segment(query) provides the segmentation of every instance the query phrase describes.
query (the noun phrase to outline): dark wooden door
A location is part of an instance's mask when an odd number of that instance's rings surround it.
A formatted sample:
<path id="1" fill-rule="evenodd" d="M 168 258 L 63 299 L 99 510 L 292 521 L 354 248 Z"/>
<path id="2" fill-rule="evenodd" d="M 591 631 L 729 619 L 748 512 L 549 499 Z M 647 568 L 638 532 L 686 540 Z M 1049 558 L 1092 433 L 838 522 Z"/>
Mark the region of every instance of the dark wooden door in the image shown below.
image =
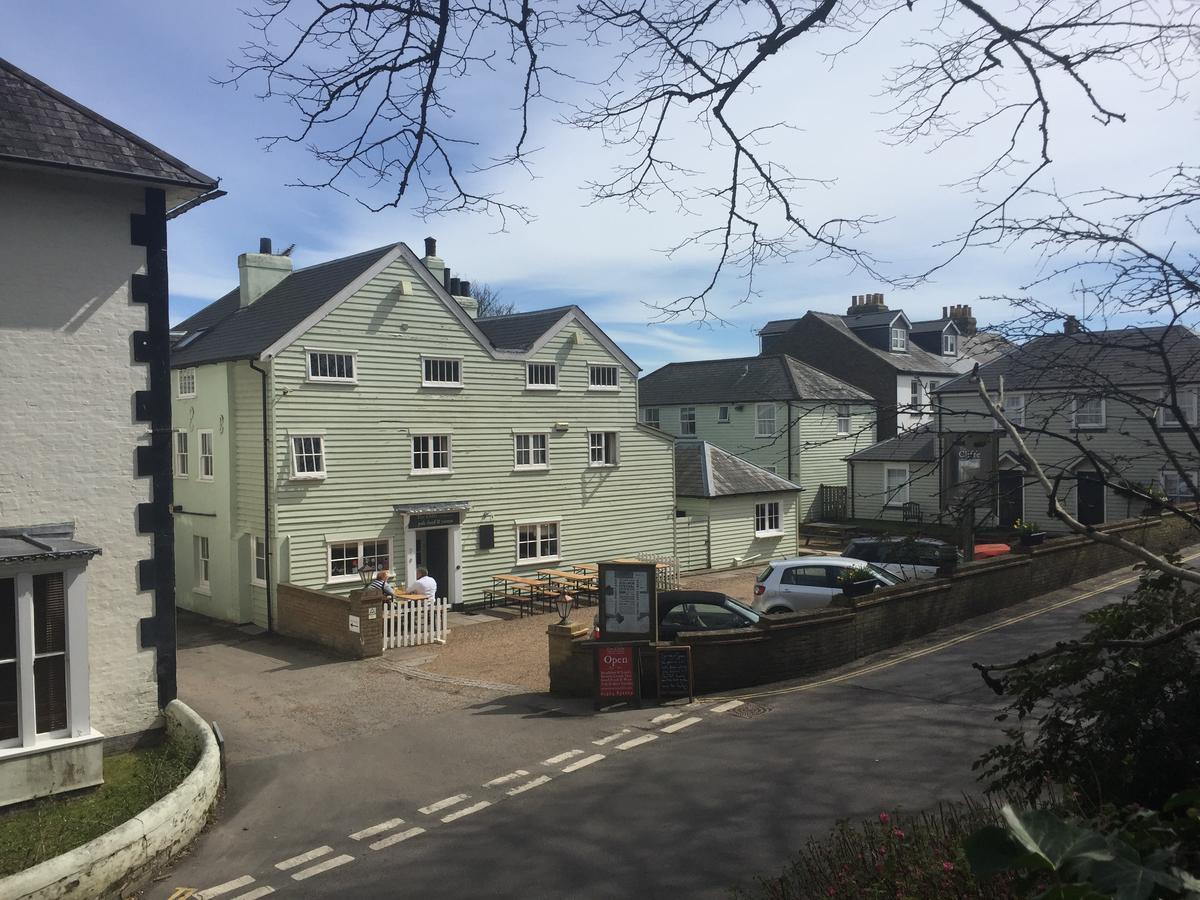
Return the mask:
<path id="1" fill-rule="evenodd" d="M 998 476 L 998 525 L 1002 528 L 1011 528 L 1015 521 L 1024 518 L 1023 497 L 1023 484 L 1024 476 L 1022 472 L 1013 470 L 1001 470 Z"/>
<path id="2" fill-rule="evenodd" d="M 1105 508 L 1104 483 L 1099 473 L 1092 471 L 1078 472 L 1076 477 L 1077 509 L 1077 518 L 1085 525 L 1095 525 L 1102 524 L 1105 520 Z"/>

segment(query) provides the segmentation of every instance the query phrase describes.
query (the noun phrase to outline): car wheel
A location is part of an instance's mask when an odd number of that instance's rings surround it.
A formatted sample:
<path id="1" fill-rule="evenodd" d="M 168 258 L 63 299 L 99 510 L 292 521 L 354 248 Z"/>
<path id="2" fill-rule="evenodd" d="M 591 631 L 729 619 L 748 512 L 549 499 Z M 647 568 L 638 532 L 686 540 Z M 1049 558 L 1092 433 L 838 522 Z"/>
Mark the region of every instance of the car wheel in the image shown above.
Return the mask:
<path id="1" fill-rule="evenodd" d="M 792 611 L 789 607 L 783 606 L 775 606 L 767 609 L 767 614 L 780 614 L 791 613 Z"/>

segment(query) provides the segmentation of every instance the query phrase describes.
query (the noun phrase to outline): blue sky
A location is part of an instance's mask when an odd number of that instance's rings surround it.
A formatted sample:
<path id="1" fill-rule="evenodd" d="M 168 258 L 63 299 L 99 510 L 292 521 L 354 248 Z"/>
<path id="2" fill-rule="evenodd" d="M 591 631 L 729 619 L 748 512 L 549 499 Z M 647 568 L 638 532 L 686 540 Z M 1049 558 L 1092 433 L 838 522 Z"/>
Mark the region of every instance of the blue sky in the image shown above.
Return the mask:
<path id="1" fill-rule="evenodd" d="M 550 113 L 535 123 L 535 179 L 516 171 L 496 175 L 496 186 L 532 208 L 538 219 L 498 233 L 496 221 L 466 215 L 423 221 L 404 209 L 371 214 L 349 196 L 286 186 L 299 178 L 321 178 L 322 169 L 300 145 L 280 144 L 268 153 L 256 137 L 294 126 L 293 112 L 280 103 L 259 101 L 252 86 L 236 89 L 214 85 L 250 33 L 236 0 L 153 4 L 123 0 L 93 3 L 49 1 L 7 7 L 0 55 L 217 178 L 229 195 L 175 220 L 171 230 L 172 317 L 179 320 L 226 291 L 236 282 L 236 256 L 269 235 L 278 247 L 295 242 L 297 266 L 402 239 L 419 252 L 425 235 L 438 237 L 440 255 L 465 278 L 494 285 L 524 310 L 578 302 L 648 371 L 668 361 L 756 353 L 755 330 L 769 319 L 801 315 L 808 309 L 843 311 L 851 294 L 882 290 L 913 319 L 935 317 L 946 304 L 971 303 L 981 324 L 1006 319 L 1006 308 L 978 301 L 981 296 L 1016 292 L 1039 274 L 1036 254 L 1017 248 L 972 251 L 930 282 L 900 295 L 840 265 L 797 260 L 765 270 L 757 299 L 738 306 L 739 285 L 729 284 L 715 305 L 727 323 L 652 324 L 654 305 L 695 289 L 706 280 L 710 259 L 696 249 L 669 257 L 661 251 L 696 226 L 669 206 L 637 213 L 611 205 L 594 205 L 580 185 L 604 172 L 614 159 L 593 136 L 551 126 Z M 919 270 L 940 257 L 934 243 L 971 212 L 973 199 L 948 184 L 972 169 L 987 143 L 966 141 L 930 155 L 928 147 L 890 147 L 880 140 L 887 104 L 877 89 L 889 66 L 906 52 L 884 31 L 862 62 L 833 74 L 815 63 L 779 58 L 773 80 L 746 99 L 742 115 L 780 117 L 780 110 L 804 130 L 782 138 L 777 152 L 799 171 L 839 180 L 806 196 L 815 211 L 871 212 L 888 219 L 870 236 L 870 247 L 897 271 Z M 1195 107 L 1162 110 L 1142 95 L 1119 88 L 1131 122 L 1102 129 L 1080 109 L 1062 108 L 1054 178 L 1062 188 L 1089 186 L 1116 172 L 1149 173 L 1194 156 Z M 482 120 L 496 116 L 496 98 L 483 92 L 459 98 L 458 113 Z M 1070 308 L 1066 284 L 1052 300 Z"/>

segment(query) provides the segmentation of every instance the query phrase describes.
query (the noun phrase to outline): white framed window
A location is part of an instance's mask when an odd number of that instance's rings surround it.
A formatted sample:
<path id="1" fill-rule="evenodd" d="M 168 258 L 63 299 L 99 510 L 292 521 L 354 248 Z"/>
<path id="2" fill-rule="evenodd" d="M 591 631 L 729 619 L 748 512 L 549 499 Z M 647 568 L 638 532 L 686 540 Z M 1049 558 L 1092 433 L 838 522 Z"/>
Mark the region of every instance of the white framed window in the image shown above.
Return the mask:
<path id="1" fill-rule="evenodd" d="M 307 380 L 313 382 L 357 383 L 357 361 L 355 352 L 324 350 L 307 350 L 308 369 Z"/>
<path id="2" fill-rule="evenodd" d="M 890 330 L 890 347 L 892 351 L 907 351 L 907 330 L 902 327 L 892 327 Z"/>
<path id="3" fill-rule="evenodd" d="M 652 427 L 661 429 L 661 420 L 660 409 L 648 407 L 643 409 L 643 421 L 645 425 Z"/>
<path id="4" fill-rule="evenodd" d="M 516 557 L 518 563 L 537 563 L 557 560 L 560 556 L 559 537 L 559 524 L 556 520 L 546 522 L 517 524 L 516 529 Z"/>
<path id="5" fill-rule="evenodd" d="M 514 437 L 514 469 L 548 469 L 548 439 L 545 433 L 516 433 Z"/>
<path id="6" fill-rule="evenodd" d="M 189 477 L 189 434 L 185 431 L 176 431 L 174 435 L 175 451 L 175 477 L 185 479 Z"/>
<path id="7" fill-rule="evenodd" d="M 214 457 L 214 438 L 212 430 L 199 430 L 197 434 L 199 447 L 199 465 L 198 478 L 203 481 L 213 481 L 215 472 Z"/>
<path id="8" fill-rule="evenodd" d="M 772 474 L 778 474 L 778 467 L 775 465 L 767 465 L 761 467 Z"/>
<path id="9" fill-rule="evenodd" d="M 837 404 L 836 411 L 836 432 L 838 436 L 844 436 L 849 435 L 851 428 L 851 417 L 850 404 Z"/>
<path id="10" fill-rule="evenodd" d="M 252 536 L 253 571 L 251 580 L 253 584 L 262 586 L 266 584 L 267 561 L 266 542 L 262 536 Z"/>
<path id="11" fill-rule="evenodd" d="M 910 485 L 909 470 L 907 466 L 897 466 L 887 465 L 884 472 L 884 506 L 897 506 L 909 501 L 909 493 Z"/>
<path id="12" fill-rule="evenodd" d="M 527 366 L 527 389 L 554 390 L 558 389 L 557 374 L 557 364 L 551 363 L 537 363 L 529 362 Z"/>
<path id="13" fill-rule="evenodd" d="M 776 432 L 776 408 L 774 403 L 758 403 L 756 407 L 756 422 L 755 437 L 773 437 Z"/>
<path id="14" fill-rule="evenodd" d="M 601 390 L 614 391 L 619 390 L 620 385 L 619 376 L 619 369 L 618 365 L 602 364 L 589 364 L 589 390 Z"/>
<path id="15" fill-rule="evenodd" d="M 193 367 L 177 370 L 177 399 L 184 399 L 196 397 L 196 369 Z"/>
<path id="16" fill-rule="evenodd" d="M 756 503 L 755 510 L 755 537 L 776 536 L 783 534 L 782 529 L 780 511 L 780 503 L 776 501 Z"/>
<path id="17" fill-rule="evenodd" d="M 326 475 L 326 455 L 324 451 L 324 439 L 322 435 L 290 435 L 292 455 L 292 480 L 324 479 Z"/>
<path id="18" fill-rule="evenodd" d="M 679 412 L 680 422 L 680 435 L 696 435 L 696 416 L 695 407 L 681 407 Z"/>
<path id="19" fill-rule="evenodd" d="M 205 593 L 210 592 L 210 539 L 206 536 L 195 535 L 194 542 L 195 589 Z"/>
<path id="20" fill-rule="evenodd" d="M 412 440 L 412 473 L 417 474 L 442 474 L 452 472 L 451 435 L 413 435 Z"/>
<path id="21" fill-rule="evenodd" d="M 957 335 L 947 332 L 943 333 L 943 355 L 957 356 Z"/>
<path id="22" fill-rule="evenodd" d="M 916 412 L 920 409 L 921 403 L 921 384 L 919 379 L 914 378 L 910 380 L 910 411 Z"/>
<path id="23" fill-rule="evenodd" d="M 618 432 L 604 432 L 590 431 L 588 435 L 589 439 L 589 465 L 593 467 L 614 466 L 618 464 Z"/>
<path id="24" fill-rule="evenodd" d="M 1176 389 L 1176 396 L 1177 405 L 1183 413 L 1185 422 L 1189 425 L 1195 426 L 1197 422 L 1197 391 Z M 1159 412 L 1159 423 L 1161 428 L 1182 428 L 1181 423 L 1169 406 L 1170 400 L 1170 394 L 1164 391 Z"/>
<path id="25" fill-rule="evenodd" d="M 422 368 L 422 386 L 433 387 L 462 387 L 462 367 L 461 360 L 454 358 L 443 358 L 423 357 L 421 362 Z"/>
<path id="26" fill-rule="evenodd" d="M 717 419 L 718 424 L 726 424 L 730 423 L 730 407 L 726 405 L 718 406 Z"/>
<path id="27" fill-rule="evenodd" d="M 1012 424 L 1017 425 L 1024 426 L 1026 413 L 1026 395 L 1022 393 L 1006 394 L 1004 399 L 1003 408 L 1004 415 Z"/>
<path id="28" fill-rule="evenodd" d="M 932 411 L 936 401 L 935 392 L 941 382 L 931 380 L 926 384 L 925 401 L 925 406 L 927 410 Z"/>
<path id="29" fill-rule="evenodd" d="M 1077 429 L 1103 429 L 1106 425 L 1106 418 L 1105 399 L 1101 397 L 1086 397 L 1076 396 L 1073 400 L 1073 427 Z"/>
<path id="30" fill-rule="evenodd" d="M 365 567 L 374 571 L 385 568 L 393 569 L 391 540 L 387 538 L 374 538 L 331 542 L 327 544 L 327 583 L 346 583 L 359 580 L 359 568 Z"/>

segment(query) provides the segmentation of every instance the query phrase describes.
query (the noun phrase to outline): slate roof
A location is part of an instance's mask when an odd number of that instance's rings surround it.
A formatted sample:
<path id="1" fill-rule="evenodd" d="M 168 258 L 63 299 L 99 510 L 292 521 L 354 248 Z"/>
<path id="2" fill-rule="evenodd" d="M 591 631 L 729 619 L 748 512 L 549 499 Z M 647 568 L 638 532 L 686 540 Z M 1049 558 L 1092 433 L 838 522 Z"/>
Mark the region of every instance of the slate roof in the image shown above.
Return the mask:
<path id="1" fill-rule="evenodd" d="M 296 270 L 248 306 L 240 308 L 238 290 L 234 290 L 174 327 L 172 331 L 188 333 L 175 344 L 171 354 L 172 368 L 230 360 L 255 358 L 377 263 L 398 245 L 392 244 L 350 256 Z"/>
<path id="2" fill-rule="evenodd" d="M 0 562 L 7 563 L 74 558 L 90 558 L 102 552 L 100 548 L 74 539 L 74 526 L 69 523 L 24 527 L 0 527 Z"/>
<path id="3" fill-rule="evenodd" d="M 938 450 L 937 431 L 931 426 L 923 426 L 914 430 L 901 432 L 894 437 L 887 439 L 848 456 L 847 459 L 853 461 L 932 461 L 937 458 Z"/>
<path id="4" fill-rule="evenodd" d="M 772 354 L 763 356 L 670 363 L 639 380 L 639 404 L 643 406 L 766 400 L 827 400 L 873 402 L 869 394 L 835 377 L 785 354 Z"/>
<path id="5" fill-rule="evenodd" d="M 678 440 L 675 446 L 675 475 L 677 496 L 706 498 L 802 490 L 800 486 L 730 453 L 706 441 L 698 440 Z"/>
<path id="6" fill-rule="evenodd" d="M 1107 386 L 1165 386 L 1169 375 L 1179 382 L 1190 383 L 1200 382 L 1200 337 L 1188 327 L 1175 325 L 1039 336 L 979 368 L 989 390 L 998 390 L 1000 375 L 1004 378 L 1005 390 L 1031 390 L 1057 388 L 1089 388 L 1101 391 Z M 939 392 L 956 393 L 977 391 L 970 372 L 940 386 Z"/>
<path id="7" fill-rule="evenodd" d="M 948 318 L 946 319 L 940 319 L 923 321 L 919 321 L 911 323 L 910 331 L 919 333 L 934 332 L 941 332 L 954 322 Z M 959 329 L 955 326 L 956 331 Z"/>
<path id="8" fill-rule="evenodd" d="M 903 317 L 907 322 L 907 317 L 899 310 L 889 310 L 885 311 L 840 317 L 850 329 L 875 327 L 888 325 L 898 317 Z"/>
<path id="9" fill-rule="evenodd" d="M 70 169 L 208 191 L 216 187 L 216 180 L 49 86 L 8 62 L 0 58 L 0 160 Z"/>
<path id="10" fill-rule="evenodd" d="M 476 324 L 496 349 L 501 350 L 526 351 L 565 315 L 574 309 L 571 305 L 502 316 L 475 319 Z"/>
<path id="11" fill-rule="evenodd" d="M 812 312 L 811 314 L 859 342 L 861 346 L 870 351 L 896 371 L 905 373 L 957 375 L 948 359 L 931 353 L 909 341 L 907 352 L 893 352 L 872 346 L 858 338 L 848 326 L 847 322 L 849 318 L 830 313 Z"/>

